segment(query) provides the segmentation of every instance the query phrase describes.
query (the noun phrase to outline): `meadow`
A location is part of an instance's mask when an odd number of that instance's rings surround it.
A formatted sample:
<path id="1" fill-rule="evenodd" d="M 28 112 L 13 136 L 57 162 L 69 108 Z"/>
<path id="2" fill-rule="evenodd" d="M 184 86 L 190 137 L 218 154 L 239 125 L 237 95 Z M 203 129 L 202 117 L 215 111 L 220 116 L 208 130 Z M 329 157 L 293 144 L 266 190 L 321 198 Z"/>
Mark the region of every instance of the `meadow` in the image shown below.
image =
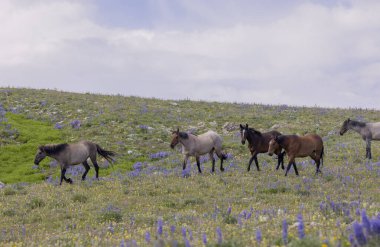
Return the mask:
<path id="1" fill-rule="evenodd" d="M 0 246 L 380 246 L 380 143 L 372 142 L 372 160 L 365 159 L 365 144 L 359 135 L 351 131 L 339 137 L 339 127 L 348 117 L 362 121 L 379 121 L 379 111 L 371 109 L 347 109 L 237 103 L 228 103 L 131 97 L 73 93 L 47 90 L 0 88 L 0 182 Z M 315 165 L 308 159 L 295 159 L 301 176 L 295 176 L 293 168 L 286 178 L 282 169 L 274 170 L 278 160 L 265 154 L 258 155 L 261 172 L 253 166 L 247 173 L 247 164 L 250 157 L 247 146 L 240 143 L 239 123 L 261 130 L 275 129 L 285 134 L 317 133 L 324 138 L 325 156 L 322 174 L 315 175 Z M 86 181 L 81 181 L 83 166 L 75 166 L 66 173 L 74 180 L 74 184 L 59 184 L 59 166 L 53 159 L 46 159 L 38 166 L 32 164 L 38 145 L 79 141 L 85 139 L 96 142 L 106 149 L 117 152 L 116 162 L 112 165 L 100 159 L 100 180 L 94 179 L 94 168 L 90 170 Z M 201 159 L 203 174 L 198 174 L 194 158 L 190 159 L 186 170 L 182 171 L 182 157 L 179 148 L 170 149 L 171 134 L 178 126 L 180 130 L 200 134 L 211 129 L 223 136 L 223 147 L 228 156 L 225 166 L 226 172 L 220 173 L 218 159 L 215 173 L 211 173 L 211 163 L 206 156 Z"/>

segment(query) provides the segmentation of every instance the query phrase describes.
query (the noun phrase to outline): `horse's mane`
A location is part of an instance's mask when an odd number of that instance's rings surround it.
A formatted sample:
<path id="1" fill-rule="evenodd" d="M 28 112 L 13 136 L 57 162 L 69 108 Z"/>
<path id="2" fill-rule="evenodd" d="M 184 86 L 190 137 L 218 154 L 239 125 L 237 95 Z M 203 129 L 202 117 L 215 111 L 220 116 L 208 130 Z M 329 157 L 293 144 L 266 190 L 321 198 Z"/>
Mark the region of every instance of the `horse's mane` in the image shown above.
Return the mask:
<path id="1" fill-rule="evenodd" d="M 55 144 L 50 145 L 46 145 L 41 147 L 42 150 L 48 154 L 51 155 L 57 154 L 61 152 L 67 147 L 68 147 L 68 144 L 66 143 L 62 144 L 58 144 L 54 145 Z"/>
<path id="2" fill-rule="evenodd" d="M 351 120 L 350 119 L 349 124 L 355 127 L 357 126 L 360 127 L 365 127 L 366 125 L 366 123 L 357 121 L 355 120 Z"/>
<path id="3" fill-rule="evenodd" d="M 188 133 L 184 132 L 179 132 L 179 137 L 184 139 L 188 139 L 189 138 Z"/>
<path id="4" fill-rule="evenodd" d="M 249 128 L 249 132 L 250 131 L 259 135 L 260 136 L 263 134 L 259 131 L 258 131 L 253 128 Z"/>

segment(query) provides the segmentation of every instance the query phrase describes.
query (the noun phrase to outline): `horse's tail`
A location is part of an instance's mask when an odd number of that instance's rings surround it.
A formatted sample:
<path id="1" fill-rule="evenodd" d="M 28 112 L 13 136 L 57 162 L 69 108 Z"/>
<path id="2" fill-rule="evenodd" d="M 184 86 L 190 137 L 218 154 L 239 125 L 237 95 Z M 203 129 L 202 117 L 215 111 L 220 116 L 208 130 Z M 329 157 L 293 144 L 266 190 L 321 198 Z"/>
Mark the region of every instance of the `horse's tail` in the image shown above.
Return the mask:
<path id="1" fill-rule="evenodd" d="M 115 160 L 111 157 L 116 155 L 116 153 L 112 151 L 109 151 L 102 149 L 97 143 L 96 146 L 98 154 L 105 158 L 109 163 L 113 163 L 114 161 Z"/>

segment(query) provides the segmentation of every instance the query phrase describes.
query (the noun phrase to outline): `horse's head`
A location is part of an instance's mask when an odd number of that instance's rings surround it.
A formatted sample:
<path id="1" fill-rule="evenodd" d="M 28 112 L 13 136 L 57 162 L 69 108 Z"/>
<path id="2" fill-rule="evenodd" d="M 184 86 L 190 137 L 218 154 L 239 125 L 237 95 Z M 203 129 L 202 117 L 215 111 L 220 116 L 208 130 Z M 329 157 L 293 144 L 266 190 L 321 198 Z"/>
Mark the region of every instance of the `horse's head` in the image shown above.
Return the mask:
<path id="1" fill-rule="evenodd" d="M 34 164 L 38 165 L 47 155 L 45 151 L 44 152 L 44 147 L 42 146 L 40 146 L 37 151 L 34 162 Z"/>
<path id="2" fill-rule="evenodd" d="M 177 130 L 172 132 L 172 140 L 170 146 L 173 150 L 174 148 L 179 142 L 179 138 L 180 134 L 179 129 L 178 127 Z"/>
<path id="3" fill-rule="evenodd" d="M 274 154 L 275 150 L 279 149 L 280 147 L 277 141 L 277 137 L 273 138 L 272 138 L 269 143 L 268 154 L 270 156 L 272 156 Z"/>
<path id="4" fill-rule="evenodd" d="M 348 118 L 348 119 L 344 121 L 342 126 L 340 130 L 340 135 L 343 135 L 346 131 L 347 133 L 349 122 L 350 122 L 350 118 Z"/>
<path id="5" fill-rule="evenodd" d="M 240 128 L 241 140 L 242 145 L 244 145 L 246 141 L 247 137 L 248 125 L 247 123 L 246 126 L 244 126 L 240 124 Z"/>

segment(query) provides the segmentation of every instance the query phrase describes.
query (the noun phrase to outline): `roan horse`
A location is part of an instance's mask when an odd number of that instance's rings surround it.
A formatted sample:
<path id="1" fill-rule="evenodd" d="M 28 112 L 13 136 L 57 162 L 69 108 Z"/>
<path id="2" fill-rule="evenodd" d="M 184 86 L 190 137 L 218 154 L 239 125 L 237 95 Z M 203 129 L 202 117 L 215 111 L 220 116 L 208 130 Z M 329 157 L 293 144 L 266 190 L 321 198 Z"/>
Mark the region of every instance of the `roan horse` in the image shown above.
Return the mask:
<path id="1" fill-rule="evenodd" d="M 240 124 L 241 142 L 244 146 L 246 139 L 249 143 L 248 147 L 252 155 L 249 161 L 247 170 L 250 171 L 250 167 L 254 159 L 258 171 L 260 171 L 259 164 L 258 165 L 257 155 L 260 153 L 268 153 L 269 143 L 271 139 L 281 135 L 281 133 L 277 131 L 273 131 L 262 133 L 252 128 L 249 128 L 247 123 L 245 127 Z M 281 163 L 282 169 L 284 169 L 283 159 L 285 152 L 281 152 L 282 148 L 278 147 L 274 152 L 278 157 L 278 164 L 276 168 L 278 170 Z"/>
<path id="2" fill-rule="evenodd" d="M 88 141 L 83 141 L 73 144 L 59 144 L 55 145 L 53 144 L 41 146 L 38 149 L 34 162 L 37 166 L 46 156 L 53 158 L 59 162 L 61 168 L 61 172 L 60 185 L 61 185 L 63 180 L 71 184 L 72 182 L 71 178 L 66 178 L 65 176 L 66 170 L 69 166 L 74 165 L 83 164 L 85 171 L 82 176 L 82 180 L 85 180 L 87 174 L 90 169 L 87 159 L 90 158 L 94 166 L 96 173 L 96 178 L 98 178 L 99 167 L 97 163 L 96 157 L 97 153 L 99 154 L 111 163 L 111 162 L 115 161 L 111 158 L 116 154 L 113 152 L 102 149 L 99 145 Z"/>
<path id="3" fill-rule="evenodd" d="M 182 144 L 182 153 L 184 154 L 183 169 L 185 171 L 187 162 L 190 156 L 195 156 L 198 169 L 199 173 L 201 173 L 200 160 L 200 156 L 208 153 L 210 158 L 212 161 L 212 172 L 216 171 L 215 170 L 215 165 L 214 150 L 221 161 L 220 166 L 220 170 L 224 172 L 223 161 L 228 157 L 222 153 L 222 139 L 217 133 L 213 131 L 209 131 L 203 134 L 197 136 L 189 133 L 181 132 L 180 133 L 179 128 L 176 131 L 172 132 L 173 137 L 170 146 L 173 150 L 178 143 Z"/>
<path id="4" fill-rule="evenodd" d="M 380 140 L 380 122 L 370 123 L 365 123 L 352 120 L 348 119 L 344 121 L 340 131 L 340 135 L 342 135 L 347 131 L 351 129 L 360 134 L 365 142 L 366 142 L 366 158 L 372 159 L 371 150 L 371 141 L 374 140 Z"/>
<path id="5" fill-rule="evenodd" d="M 274 151 L 281 147 L 285 149 L 285 151 L 289 158 L 289 162 L 286 171 L 285 176 L 287 176 L 288 172 L 293 164 L 297 177 L 299 174 L 296 166 L 295 159 L 297 157 L 305 157 L 310 156 L 316 163 L 316 175 L 320 170 L 320 164 L 324 165 L 323 164 L 324 147 L 322 138 L 318 135 L 314 134 L 308 134 L 304 136 L 290 135 L 281 135 L 277 137 L 272 139 L 269 144 L 268 154 L 273 155 Z"/>

